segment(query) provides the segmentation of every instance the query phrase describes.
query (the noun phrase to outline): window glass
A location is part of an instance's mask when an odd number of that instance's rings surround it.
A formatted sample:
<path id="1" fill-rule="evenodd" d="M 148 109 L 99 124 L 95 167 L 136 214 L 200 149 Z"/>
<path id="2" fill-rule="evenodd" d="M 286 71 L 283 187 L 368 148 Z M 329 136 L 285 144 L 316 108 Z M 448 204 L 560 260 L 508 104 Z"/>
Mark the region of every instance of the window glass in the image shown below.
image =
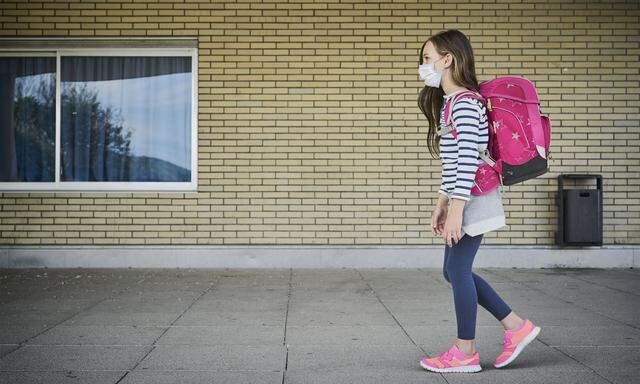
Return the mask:
<path id="1" fill-rule="evenodd" d="M 0 57 L 0 182 L 55 182 L 55 117 L 56 57 L 8 57 Z"/>
<path id="2" fill-rule="evenodd" d="M 191 182 L 192 85 L 191 57 L 145 56 L 141 57 L 125 56 L 61 56 L 61 181 L 88 181 Z"/>

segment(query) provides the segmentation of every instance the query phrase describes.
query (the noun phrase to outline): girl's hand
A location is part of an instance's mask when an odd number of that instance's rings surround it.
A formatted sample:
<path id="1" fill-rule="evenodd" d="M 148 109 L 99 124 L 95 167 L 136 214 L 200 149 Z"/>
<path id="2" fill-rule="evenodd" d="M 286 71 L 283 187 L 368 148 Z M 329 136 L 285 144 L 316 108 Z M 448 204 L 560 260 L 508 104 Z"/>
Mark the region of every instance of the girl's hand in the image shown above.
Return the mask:
<path id="1" fill-rule="evenodd" d="M 442 235 L 444 241 L 450 248 L 459 241 L 462 236 L 461 228 L 462 222 L 463 213 L 463 209 L 457 208 L 461 206 L 456 204 L 452 206 L 452 209 L 447 216 Z M 464 201 L 462 204 L 462 208 L 464 207 Z"/>
<path id="2" fill-rule="evenodd" d="M 448 208 L 445 206 L 436 206 L 432 214 L 431 221 L 431 229 L 434 236 L 436 235 L 441 236 L 444 227 L 448 212 Z"/>

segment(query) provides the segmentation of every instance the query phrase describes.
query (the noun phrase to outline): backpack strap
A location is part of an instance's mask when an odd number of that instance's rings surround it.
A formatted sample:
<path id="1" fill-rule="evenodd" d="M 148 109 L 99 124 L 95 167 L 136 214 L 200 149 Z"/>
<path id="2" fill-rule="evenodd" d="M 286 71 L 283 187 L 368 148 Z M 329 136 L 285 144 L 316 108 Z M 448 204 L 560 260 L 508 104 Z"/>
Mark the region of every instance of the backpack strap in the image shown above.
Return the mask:
<path id="1" fill-rule="evenodd" d="M 448 101 L 445 105 L 444 115 L 445 121 L 445 126 L 451 127 L 451 132 L 457 142 L 457 130 L 454 123 L 452 121 L 452 111 L 453 107 L 457 101 L 464 95 L 480 101 L 484 104 L 486 99 L 480 94 L 478 92 L 467 90 L 454 95 L 452 99 Z M 487 147 L 483 151 L 479 151 L 479 157 L 487 163 L 490 167 L 495 168 L 496 162 L 490 157 L 489 152 Z M 502 183 L 502 179 L 503 178 L 499 177 L 501 185 Z"/>
<path id="2" fill-rule="evenodd" d="M 459 98 L 464 95 L 480 101 L 484 103 L 484 97 L 476 91 L 467 90 L 454 95 L 452 99 L 445 104 L 444 116 L 445 120 L 445 124 L 448 125 L 452 124 L 452 111 L 453 107 Z"/>
<path id="3" fill-rule="evenodd" d="M 453 96 L 453 98 L 445 103 L 444 114 L 445 125 L 442 129 L 442 134 L 447 134 L 445 133 L 451 132 L 457 142 L 457 130 L 454 123 L 452 121 L 452 110 L 455 103 L 462 95 L 467 95 L 474 99 L 484 102 L 484 97 L 476 92 L 467 90 L 459 93 Z"/>
<path id="4" fill-rule="evenodd" d="M 475 94 L 471 91 L 467 90 L 453 96 L 453 98 L 449 99 L 445 102 L 444 109 L 444 124 L 440 128 L 437 133 L 442 136 L 449 133 L 453 131 L 454 139 L 455 137 L 457 141 L 457 133 L 455 130 L 455 125 L 452 124 L 451 117 L 451 111 L 454 104 L 462 94 L 470 94 L 468 95 Z"/>

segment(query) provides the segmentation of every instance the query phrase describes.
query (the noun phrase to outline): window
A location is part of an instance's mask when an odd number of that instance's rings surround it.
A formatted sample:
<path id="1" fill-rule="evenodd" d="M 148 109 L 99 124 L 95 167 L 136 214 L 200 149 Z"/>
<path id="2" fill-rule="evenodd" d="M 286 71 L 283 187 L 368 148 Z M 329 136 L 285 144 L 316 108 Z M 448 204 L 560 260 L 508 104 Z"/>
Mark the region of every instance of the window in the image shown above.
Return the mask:
<path id="1" fill-rule="evenodd" d="M 0 51 L 0 191 L 106 191 L 197 191 L 197 54 L 195 48 L 115 48 L 103 49 L 76 48 L 36 51 Z"/>

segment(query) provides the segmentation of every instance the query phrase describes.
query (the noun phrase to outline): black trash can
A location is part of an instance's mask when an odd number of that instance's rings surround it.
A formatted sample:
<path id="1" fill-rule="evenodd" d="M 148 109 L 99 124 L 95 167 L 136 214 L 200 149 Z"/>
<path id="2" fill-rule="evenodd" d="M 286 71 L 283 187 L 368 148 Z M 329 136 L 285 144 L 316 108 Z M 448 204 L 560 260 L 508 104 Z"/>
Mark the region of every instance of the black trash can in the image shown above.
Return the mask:
<path id="1" fill-rule="evenodd" d="M 558 210 L 558 229 L 556 233 L 556 243 L 559 245 L 586 245 L 591 246 L 598 245 L 602 246 L 603 226 L 602 222 L 603 218 L 602 200 L 603 202 L 602 180 L 602 176 L 594 174 L 562 174 L 558 176 L 558 198 L 557 202 Z M 596 189 L 564 189 L 564 179 L 589 179 L 594 177 L 598 183 Z"/>

